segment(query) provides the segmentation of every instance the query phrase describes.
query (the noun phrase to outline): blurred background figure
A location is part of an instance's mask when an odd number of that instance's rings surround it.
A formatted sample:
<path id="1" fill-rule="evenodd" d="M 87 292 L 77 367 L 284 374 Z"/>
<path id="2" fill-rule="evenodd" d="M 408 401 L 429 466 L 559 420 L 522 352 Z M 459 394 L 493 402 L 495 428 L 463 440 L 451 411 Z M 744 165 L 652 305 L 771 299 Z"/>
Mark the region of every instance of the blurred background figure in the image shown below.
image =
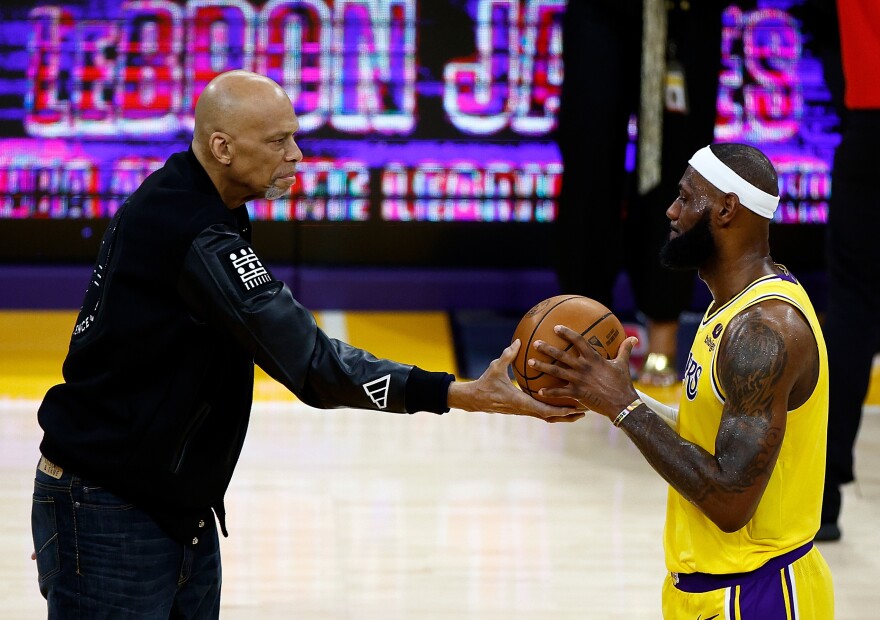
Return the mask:
<path id="1" fill-rule="evenodd" d="M 693 272 L 671 272 L 659 266 L 658 253 L 670 230 L 664 211 L 677 195 L 682 163 L 698 148 L 713 141 L 721 50 L 721 15 L 725 3 L 719 1 L 598 0 L 569 2 L 563 28 L 564 78 L 560 103 L 558 142 L 564 167 L 556 232 L 556 270 L 562 292 L 587 295 L 613 308 L 613 290 L 620 270 L 626 270 L 638 310 L 646 316 L 648 353 L 639 377 L 646 384 L 669 385 L 679 380 L 676 366 L 678 317 L 690 304 L 694 281 Z M 638 150 L 634 165 L 625 166 L 630 135 L 630 119 L 638 116 Z M 614 251 L 623 243 L 627 252 Z"/>
<path id="2" fill-rule="evenodd" d="M 880 348 L 880 324 L 877 319 L 880 309 L 880 246 L 876 241 L 876 232 L 880 227 L 880 201 L 876 188 L 876 178 L 880 165 L 880 66 L 880 4 L 875 0 L 837 0 L 844 89 L 844 107 L 842 116 L 842 140 L 835 153 L 827 235 L 827 264 L 829 280 L 829 299 L 824 331 L 828 347 L 830 392 L 827 463 L 821 527 L 815 539 L 828 541 L 840 539 L 841 486 L 855 479 L 853 454 L 869 384 L 874 356 Z M 817 22 L 835 23 L 835 0 L 813 0 Z M 839 65 L 827 61 L 827 80 L 831 88 L 840 81 L 833 76 Z"/>

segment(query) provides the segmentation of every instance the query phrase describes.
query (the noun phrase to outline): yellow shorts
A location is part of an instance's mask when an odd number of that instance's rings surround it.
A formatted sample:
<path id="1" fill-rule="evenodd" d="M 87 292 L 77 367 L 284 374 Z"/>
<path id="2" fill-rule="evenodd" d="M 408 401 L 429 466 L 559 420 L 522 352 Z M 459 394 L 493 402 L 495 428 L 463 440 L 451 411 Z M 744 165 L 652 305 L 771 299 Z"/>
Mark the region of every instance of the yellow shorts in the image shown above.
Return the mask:
<path id="1" fill-rule="evenodd" d="M 798 558 L 786 563 L 786 554 L 769 562 L 755 571 L 733 575 L 681 575 L 676 578 L 671 574 L 667 576 L 663 588 L 663 619 L 668 620 L 787 620 L 829 620 L 834 618 L 834 600 L 831 574 L 827 564 L 817 549 L 810 542 L 808 551 Z"/>

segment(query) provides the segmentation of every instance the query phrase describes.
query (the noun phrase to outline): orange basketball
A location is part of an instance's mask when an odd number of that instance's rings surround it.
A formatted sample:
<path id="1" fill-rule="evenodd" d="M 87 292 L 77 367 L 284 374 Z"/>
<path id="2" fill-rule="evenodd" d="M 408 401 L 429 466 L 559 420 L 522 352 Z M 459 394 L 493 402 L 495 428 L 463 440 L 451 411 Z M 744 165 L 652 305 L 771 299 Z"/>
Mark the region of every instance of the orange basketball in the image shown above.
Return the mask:
<path id="1" fill-rule="evenodd" d="M 513 340 L 520 339 L 521 347 L 512 365 L 515 379 L 522 390 L 538 400 L 552 405 L 583 408 L 579 403 L 570 398 L 544 398 L 537 392 L 542 388 L 560 387 L 566 382 L 527 366 L 527 360 L 531 358 L 559 363 L 534 349 L 532 345 L 534 341 L 541 340 L 561 349 L 569 349 L 572 345 L 553 332 L 555 325 L 563 325 L 583 335 L 593 348 L 606 359 L 616 357 L 620 345 L 626 337 L 622 324 L 612 312 L 602 304 L 587 297 L 575 295 L 560 295 L 541 301 L 524 315 L 514 333 Z"/>

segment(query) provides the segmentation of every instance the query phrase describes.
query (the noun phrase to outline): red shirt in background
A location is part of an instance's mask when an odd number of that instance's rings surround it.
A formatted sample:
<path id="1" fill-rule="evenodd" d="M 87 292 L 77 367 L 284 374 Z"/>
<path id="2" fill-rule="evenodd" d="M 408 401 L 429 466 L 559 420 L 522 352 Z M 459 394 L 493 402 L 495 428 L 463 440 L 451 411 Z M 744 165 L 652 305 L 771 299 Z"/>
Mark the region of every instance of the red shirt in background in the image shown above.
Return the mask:
<path id="1" fill-rule="evenodd" d="M 838 12 L 840 25 L 842 57 L 845 80 L 845 103 L 849 109 L 880 109 L 880 0 L 838 0 Z"/>

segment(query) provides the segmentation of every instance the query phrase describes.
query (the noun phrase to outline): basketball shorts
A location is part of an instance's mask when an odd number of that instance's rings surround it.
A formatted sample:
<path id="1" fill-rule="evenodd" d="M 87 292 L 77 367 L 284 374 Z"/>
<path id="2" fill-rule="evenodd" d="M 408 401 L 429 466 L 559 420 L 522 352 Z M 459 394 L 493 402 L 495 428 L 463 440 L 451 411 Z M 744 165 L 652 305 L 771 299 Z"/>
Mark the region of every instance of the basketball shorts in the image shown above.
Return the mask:
<path id="1" fill-rule="evenodd" d="M 834 618 L 833 586 L 830 571 L 824 559 L 811 543 L 771 560 L 757 570 L 733 575 L 716 575 L 700 573 L 668 575 L 663 586 L 663 619 L 669 620 L 829 620 Z"/>

